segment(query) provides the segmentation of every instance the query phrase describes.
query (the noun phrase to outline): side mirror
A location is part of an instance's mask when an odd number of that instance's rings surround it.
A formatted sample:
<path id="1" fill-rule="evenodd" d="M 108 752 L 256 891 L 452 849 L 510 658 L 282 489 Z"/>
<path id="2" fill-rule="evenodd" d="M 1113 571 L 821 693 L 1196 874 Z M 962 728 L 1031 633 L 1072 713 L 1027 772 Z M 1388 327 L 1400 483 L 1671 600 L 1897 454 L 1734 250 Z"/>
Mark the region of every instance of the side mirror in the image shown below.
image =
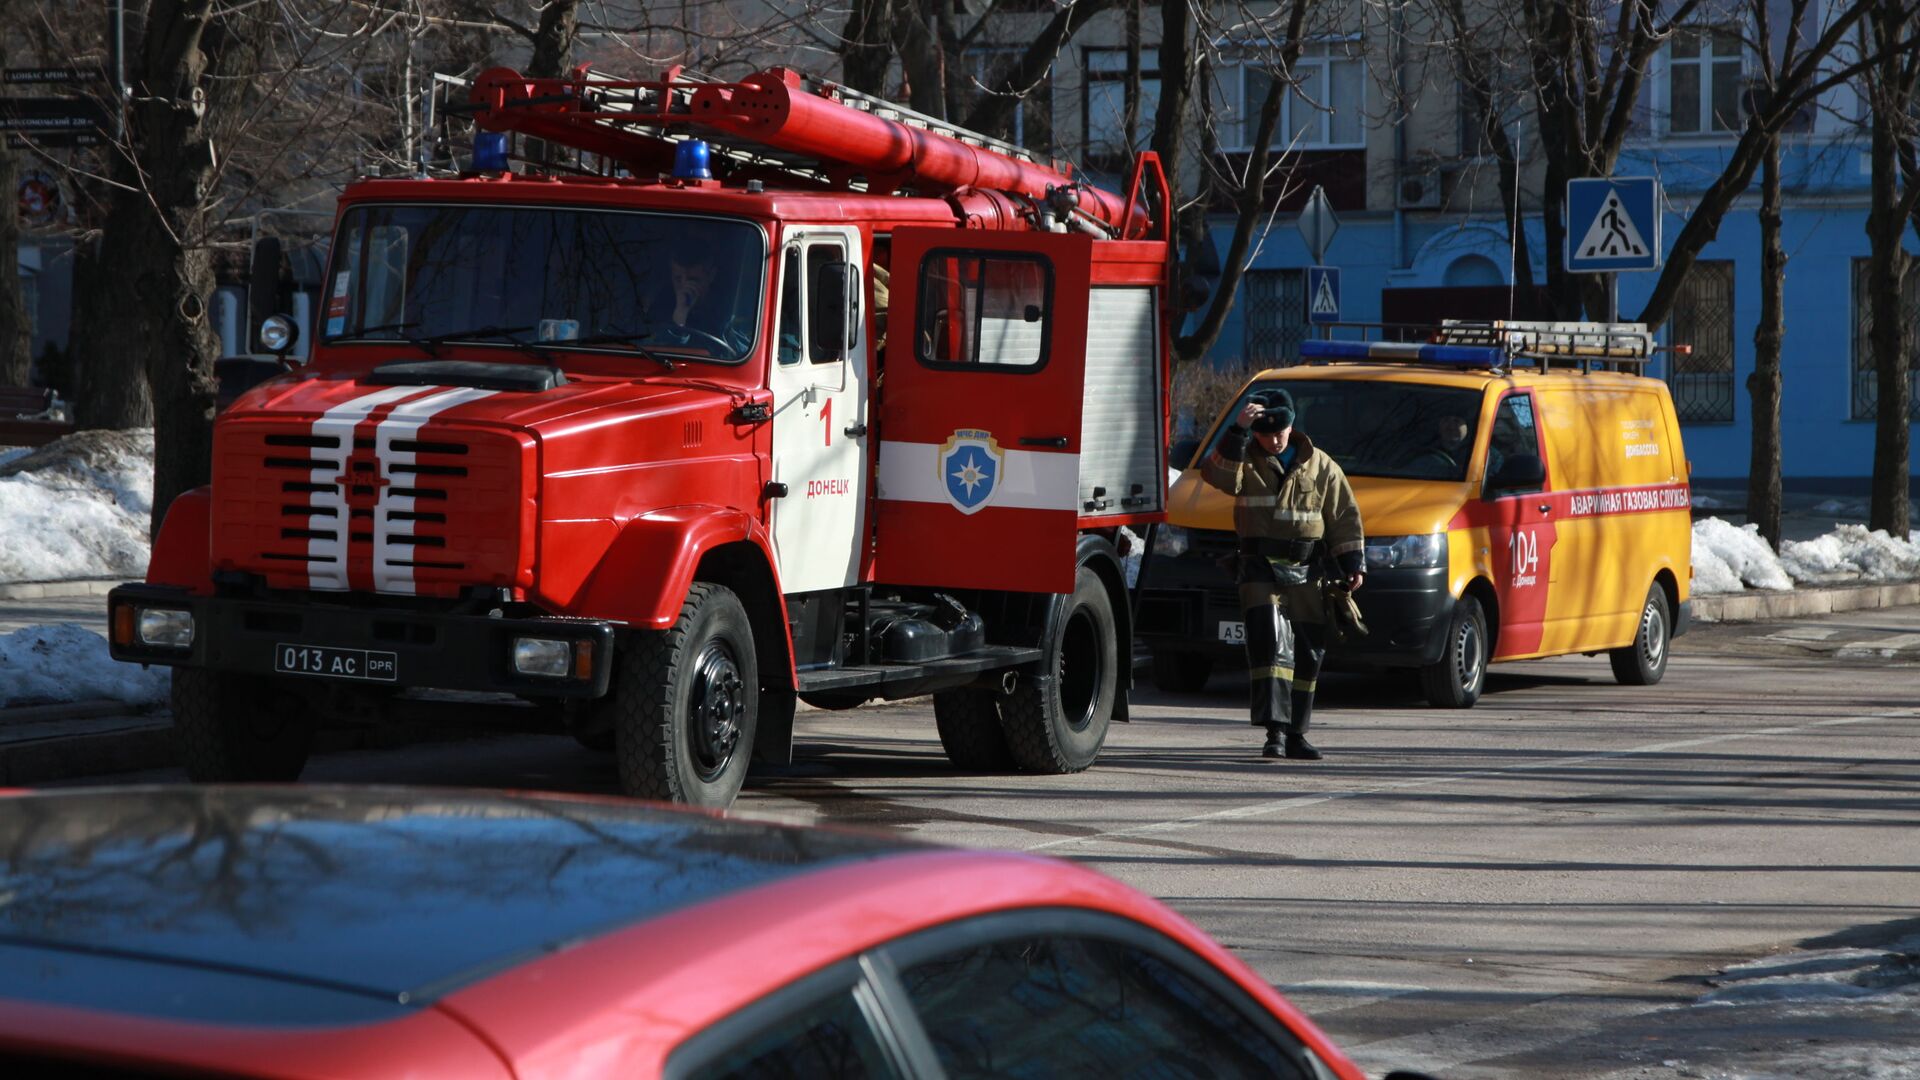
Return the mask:
<path id="1" fill-rule="evenodd" d="M 1521 454 L 1505 460 L 1489 481 L 1488 486 L 1489 491 L 1499 491 L 1540 488 L 1545 482 L 1545 465 L 1537 455 Z"/>
<path id="2" fill-rule="evenodd" d="M 814 362 L 831 362 L 842 358 L 855 339 L 853 313 L 854 291 L 853 266 L 844 262 L 832 262 L 818 265 L 812 275 L 809 302 L 809 359 Z"/>
<path id="3" fill-rule="evenodd" d="M 259 339 L 264 348 L 285 363 L 288 355 L 298 341 L 299 333 L 298 324 L 289 316 L 282 314 L 276 314 L 264 319 L 259 330 Z"/>
<path id="4" fill-rule="evenodd" d="M 1192 438 L 1177 440 L 1172 444 L 1168 461 L 1169 465 L 1174 468 L 1184 470 L 1189 466 L 1201 445 L 1201 440 Z"/>

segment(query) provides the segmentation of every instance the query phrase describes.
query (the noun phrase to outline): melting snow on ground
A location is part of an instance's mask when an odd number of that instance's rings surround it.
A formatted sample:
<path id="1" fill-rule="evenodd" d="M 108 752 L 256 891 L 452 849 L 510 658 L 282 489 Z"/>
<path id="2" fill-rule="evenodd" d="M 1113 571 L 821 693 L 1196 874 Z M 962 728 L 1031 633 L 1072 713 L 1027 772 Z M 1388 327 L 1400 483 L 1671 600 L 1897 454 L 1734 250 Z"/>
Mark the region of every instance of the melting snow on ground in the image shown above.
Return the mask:
<path id="1" fill-rule="evenodd" d="M 1780 1002 L 1814 1002 L 1876 998 L 1903 999 L 1920 1004 L 1920 936 L 1900 940 L 1885 948 L 1844 948 L 1795 951 L 1730 967 L 1708 983 L 1716 988 L 1696 1000 L 1698 1006 Z"/>
<path id="2" fill-rule="evenodd" d="M 0 459 L 0 583 L 143 576 L 150 555 L 148 533 L 151 511 L 153 438 L 150 431 L 97 432 L 73 434 L 33 451 Z"/>
<path id="3" fill-rule="evenodd" d="M 112 660 L 105 637 L 72 623 L 31 626 L 0 636 L 0 707 L 105 699 L 145 705 L 165 701 L 170 684 L 169 671 Z"/>

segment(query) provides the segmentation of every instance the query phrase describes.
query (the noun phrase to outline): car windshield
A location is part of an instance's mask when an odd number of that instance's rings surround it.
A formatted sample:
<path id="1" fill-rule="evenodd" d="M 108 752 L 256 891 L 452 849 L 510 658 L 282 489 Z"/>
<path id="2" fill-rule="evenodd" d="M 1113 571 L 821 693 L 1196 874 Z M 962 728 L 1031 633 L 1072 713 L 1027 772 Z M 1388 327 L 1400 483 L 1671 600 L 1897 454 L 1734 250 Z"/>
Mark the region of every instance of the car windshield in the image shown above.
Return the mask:
<path id="1" fill-rule="evenodd" d="M 339 231 L 326 303 L 323 340 L 461 341 L 507 347 L 529 342 L 653 353 L 730 363 L 744 359 L 753 346 L 763 305 L 764 247 L 759 231 L 747 222 L 647 213 L 566 208 L 471 207 L 440 205 L 369 205 L 349 210 Z"/>
<path id="2" fill-rule="evenodd" d="M 1349 476 L 1450 481 L 1464 481 L 1477 427 L 1482 395 L 1480 390 L 1365 380 L 1315 380 L 1291 379 L 1255 382 L 1230 408 L 1229 417 L 1238 413 L 1249 394 L 1281 389 L 1293 396 L 1297 430 L 1306 434 L 1315 446 L 1329 454 Z M 1215 436 L 1216 443 L 1227 425 L 1223 423 Z"/>

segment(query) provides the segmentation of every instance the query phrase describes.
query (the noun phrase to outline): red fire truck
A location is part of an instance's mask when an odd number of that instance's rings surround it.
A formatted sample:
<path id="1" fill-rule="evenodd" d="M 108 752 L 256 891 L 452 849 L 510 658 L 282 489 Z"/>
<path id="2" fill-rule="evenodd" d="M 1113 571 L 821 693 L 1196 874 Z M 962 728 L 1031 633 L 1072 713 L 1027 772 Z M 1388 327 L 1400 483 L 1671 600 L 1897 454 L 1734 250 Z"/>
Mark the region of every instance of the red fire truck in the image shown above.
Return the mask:
<path id="1" fill-rule="evenodd" d="M 712 806 L 732 801 L 753 758 L 790 761 L 796 700 L 831 709 L 932 693 L 941 745 L 960 769 L 1074 772 L 1092 764 L 1131 686 L 1131 613 L 1117 532 L 1164 517 L 1170 252 L 1166 182 L 1153 156 L 1142 155 L 1122 196 L 1075 181 L 1067 167 L 880 100 L 779 68 L 726 84 L 670 70 L 656 81 L 613 81 L 583 69 L 550 81 L 495 69 L 474 83 L 475 167 L 458 176 L 360 180 L 343 193 L 310 363 L 248 392 L 217 418 L 211 485 L 181 496 L 168 511 L 146 581 L 110 596 L 113 655 L 172 667 L 179 752 L 195 780 L 296 778 L 320 723 L 383 717 L 386 698 L 449 690 L 514 695 L 537 722 L 614 752 L 628 793 Z"/>

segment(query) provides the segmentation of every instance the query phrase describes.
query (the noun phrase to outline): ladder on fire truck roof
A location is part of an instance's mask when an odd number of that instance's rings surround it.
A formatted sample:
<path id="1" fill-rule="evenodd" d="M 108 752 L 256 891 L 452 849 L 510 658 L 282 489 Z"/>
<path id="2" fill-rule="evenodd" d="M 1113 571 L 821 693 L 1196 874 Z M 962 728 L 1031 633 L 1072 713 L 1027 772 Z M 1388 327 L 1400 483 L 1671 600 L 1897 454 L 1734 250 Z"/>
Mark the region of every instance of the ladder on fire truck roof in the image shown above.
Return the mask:
<path id="1" fill-rule="evenodd" d="M 1001 192 L 1035 210 L 1047 207 L 1056 218 L 1102 236 L 1140 238 L 1151 232 L 1166 233 L 1166 185 L 1156 157 L 1146 152 L 1136 163 L 1126 199 L 1075 179 L 1068 163 L 1042 158 L 1025 148 L 792 69 L 774 68 L 728 83 L 672 67 L 656 80 L 614 80 L 583 65 L 562 79 L 532 79 L 504 67 L 485 72 L 474 81 L 466 111 L 484 131 L 518 133 L 592 154 L 642 177 L 671 170 L 678 144 L 696 138 L 739 179 L 798 184 L 803 188 L 942 195 L 970 189 Z"/>
<path id="2" fill-rule="evenodd" d="M 1499 374 L 1525 360 L 1547 372 L 1554 361 L 1577 363 L 1583 371 L 1591 371 L 1594 364 L 1638 368 L 1650 363 L 1655 352 L 1690 353 L 1690 346 L 1658 346 L 1644 323 L 1561 322 L 1521 320 L 1444 320 L 1437 328 L 1382 324 L 1340 324 L 1373 329 L 1420 330 L 1428 334 L 1427 341 L 1389 341 L 1311 340 L 1301 343 L 1301 360 L 1395 362 L 1487 369 Z"/>

